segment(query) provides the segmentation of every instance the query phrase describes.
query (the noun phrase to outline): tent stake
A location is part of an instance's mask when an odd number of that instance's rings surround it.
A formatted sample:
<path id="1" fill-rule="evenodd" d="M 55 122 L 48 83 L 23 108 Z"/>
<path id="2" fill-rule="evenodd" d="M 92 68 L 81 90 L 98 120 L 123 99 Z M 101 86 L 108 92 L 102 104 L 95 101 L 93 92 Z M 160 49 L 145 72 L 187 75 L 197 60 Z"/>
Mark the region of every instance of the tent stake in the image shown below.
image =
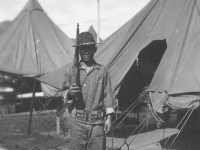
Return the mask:
<path id="1" fill-rule="evenodd" d="M 28 134 L 30 134 L 31 124 L 32 120 L 33 106 L 33 102 L 35 98 L 35 91 L 36 81 L 34 78 L 33 92 L 31 103 L 30 112 L 29 121 L 28 130 Z"/>
<path id="2" fill-rule="evenodd" d="M 57 97 L 56 98 L 56 133 L 59 135 L 61 133 L 60 126 L 61 121 L 60 118 L 61 113 L 62 115 L 61 111 L 64 111 L 62 110 L 63 108 L 62 107 L 63 103 L 62 105 L 62 100 Z"/>

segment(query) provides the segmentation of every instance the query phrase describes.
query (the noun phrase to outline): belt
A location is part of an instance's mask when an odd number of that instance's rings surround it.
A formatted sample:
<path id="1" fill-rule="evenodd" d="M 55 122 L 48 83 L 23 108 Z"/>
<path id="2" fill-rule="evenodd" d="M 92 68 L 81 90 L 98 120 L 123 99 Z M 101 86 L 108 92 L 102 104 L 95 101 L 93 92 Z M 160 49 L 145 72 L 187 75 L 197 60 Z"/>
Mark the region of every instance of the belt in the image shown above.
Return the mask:
<path id="1" fill-rule="evenodd" d="M 105 113 L 104 109 L 97 111 L 93 111 L 81 110 L 77 110 L 75 107 L 71 112 L 71 116 L 79 120 L 89 122 L 94 122 L 98 120 L 102 120 L 104 118 L 105 114 Z"/>

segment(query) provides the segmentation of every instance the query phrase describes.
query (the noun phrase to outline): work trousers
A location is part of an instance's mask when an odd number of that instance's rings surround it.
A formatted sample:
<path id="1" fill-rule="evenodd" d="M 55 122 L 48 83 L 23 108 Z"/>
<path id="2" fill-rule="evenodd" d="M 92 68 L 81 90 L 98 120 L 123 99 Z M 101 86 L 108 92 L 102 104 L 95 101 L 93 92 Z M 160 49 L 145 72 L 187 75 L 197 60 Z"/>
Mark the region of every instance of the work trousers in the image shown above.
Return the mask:
<path id="1" fill-rule="evenodd" d="M 68 121 L 69 125 L 70 137 L 70 150 L 106 150 L 106 138 L 104 130 L 104 126 L 103 124 L 97 125 L 87 124 L 76 120 L 75 118 L 71 117 L 70 117 Z"/>

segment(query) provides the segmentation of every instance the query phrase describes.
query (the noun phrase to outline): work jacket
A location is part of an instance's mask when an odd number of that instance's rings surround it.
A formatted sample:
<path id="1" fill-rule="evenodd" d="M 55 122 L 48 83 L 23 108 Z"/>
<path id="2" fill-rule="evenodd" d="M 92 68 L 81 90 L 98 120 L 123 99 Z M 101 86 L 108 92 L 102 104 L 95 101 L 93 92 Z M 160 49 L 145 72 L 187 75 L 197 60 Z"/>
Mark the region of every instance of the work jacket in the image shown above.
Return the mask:
<path id="1" fill-rule="evenodd" d="M 113 109 L 114 102 L 112 90 L 110 77 L 108 72 L 106 68 L 102 65 L 98 64 L 94 61 L 93 65 L 87 73 L 86 68 L 86 66 L 84 62 L 80 62 L 79 65 L 80 77 L 80 81 L 81 95 L 74 101 L 72 105 L 72 109 L 83 110 L 90 112 L 99 111 L 103 109 L 104 109 L 106 115 L 114 112 L 114 107 Z M 66 95 L 66 93 L 70 87 L 72 83 L 72 65 L 69 65 L 64 75 L 64 80 L 63 89 L 65 89 L 65 91 L 63 95 Z M 103 121 L 104 120 L 100 120 L 93 122 L 94 123 L 102 123 Z"/>

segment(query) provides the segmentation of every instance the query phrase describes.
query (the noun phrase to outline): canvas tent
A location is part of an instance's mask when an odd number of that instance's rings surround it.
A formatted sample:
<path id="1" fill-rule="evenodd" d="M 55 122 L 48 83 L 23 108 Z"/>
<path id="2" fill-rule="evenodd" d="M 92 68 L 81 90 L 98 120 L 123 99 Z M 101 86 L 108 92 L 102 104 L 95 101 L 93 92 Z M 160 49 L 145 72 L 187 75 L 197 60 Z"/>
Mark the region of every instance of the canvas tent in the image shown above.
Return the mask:
<path id="1" fill-rule="evenodd" d="M 90 32 L 93 36 L 96 42 L 97 42 L 97 34 L 92 25 L 91 25 L 88 30 L 88 32 Z M 100 43 L 103 41 L 100 37 L 99 40 Z"/>
<path id="2" fill-rule="evenodd" d="M 18 79 L 18 75 L 20 76 L 33 77 L 43 74 L 51 72 L 67 64 L 72 61 L 74 51 L 71 45 L 74 45 L 74 42 L 65 35 L 58 27 L 48 16 L 40 5 L 37 0 L 29 0 L 25 6 L 20 12 L 17 16 L 10 24 L 3 33 L 0 34 L 0 71 L 7 73 L 16 74 Z M 52 91 L 55 89 L 45 84 L 42 84 L 42 88 L 48 93 L 48 91 Z M 30 87 L 26 89 L 33 89 L 33 87 Z M 28 92 L 33 92 L 32 90 Z"/>
<path id="3" fill-rule="evenodd" d="M 199 58 L 200 54 L 199 52 L 200 28 L 199 30 L 200 22 L 200 15 L 199 11 L 200 5 L 200 0 L 190 0 L 192 1 L 184 0 L 151 0 L 141 11 L 107 39 L 105 40 L 103 44 L 99 46 L 97 55 L 96 56 L 97 61 L 101 61 L 108 69 L 111 74 L 111 77 L 114 91 L 117 93 L 126 74 L 134 63 L 140 52 L 149 46 L 150 43 L 156 40 L 166 40 L 166 49 L 152 80 L 148 90 L 151 94 L 154 104 L 158 104 L 167 94 L 169 102 L 172 108 L 177 109 L 182 109 L 191 107 L 198 99 L 198 97 L 200 90 L 200 80 L 199 76 L 200 70 L 198 65 L 200 62 Z M 174 94 L 179 94 L 174 96 Z"/>
<path id="4" fill-rule="evenodd" d="M 135 74 L 140 78 L 140 74 L 138 75 L 136 70 L 141 66 L 140 62 L 147 64 L 145 58 L 149 61 L 153 67 L 145 66 L 142 72 L 143 72 L 147 69 L 152 68 L 150 71 L 151 77 L 147 83 L 151 84 L 148 88 L 149 93 L 150 93 L 153 105 L 160 103 L 164 97 L 168 97 L 168 101 L 172 108 L 177 109 L 182 109 L 191 107 L 194 103 L 198 105 L 198 97 L 200 90 L 200 79 L 199 75 L 200 71 L 198 64 L 199 64 L 200 30 L 199 28 L 200 24 L 200 14 L 199 16 L 200 1 L 198 0 L 151 0 L 143 9 L 119 29 L 105 40 L 98 48 L 97 53 L 95 58 L 97 62 L 106 66 L 110 72 L 114 93 L 118 94 L 123 85 L 128 75 L 134 79 L 133 75 Z M 131 88 L 135 86 L 132 80 L 127 80 Z M 54 72 L 49 79 L 53 78 L 58 73 Z M 46 75 L 45 80 L 50 83 Z M 56 85 L 53 82 L 52 85 Z"/>
<path id="5" fill-rule="evenodd" d="M 0 22 L 0 33 L 1 35 L 12 22 L 10 21 L 3 21 L 5 22 Z"/>
<path id="6" fill-rule="evenodd" d="M 34 76 L 46 73 L 51 72 L 67 64 L 72 61 L 73 55 L 73 50 L 71 46 L 73 44 L 72 40 L 67 37 L 55 24 L 47 15 L 37 1 L 38 0 L 29 0 L 25 7 L 23 9 L 13 21 L 11 25 L 0 35 L 0 70 L 6 72 L 23 75 L 29 75 Z"/>

